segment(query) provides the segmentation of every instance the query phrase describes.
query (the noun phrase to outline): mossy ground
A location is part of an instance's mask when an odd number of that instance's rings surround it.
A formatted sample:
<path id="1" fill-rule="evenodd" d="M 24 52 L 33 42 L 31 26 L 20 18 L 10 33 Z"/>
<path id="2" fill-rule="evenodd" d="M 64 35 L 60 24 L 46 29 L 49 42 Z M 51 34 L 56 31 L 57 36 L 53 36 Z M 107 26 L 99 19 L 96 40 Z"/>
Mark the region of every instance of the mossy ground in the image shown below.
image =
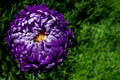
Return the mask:
<path id="1" fill-rule="evenodd" d="M 1 1 L 0 2 L 0 80 L 120 80 L 120 5 L 119 7 L 120 1 L 118 0 L 67 0 L 3 0 Z M 74 45 L 70 48 L 67 50 L 69 51 L 68 58 L 57 68 L 52 69 L 50 73 L 39 73 L 38 77 L 33 76 L 33 74 L 29 74 L 25 72 L 20 72 L 19 69 L 19 65 L 12 57 L 9 51 L 6 46 L 8 46 L 7 45 L 4 39 L 7 35 L 7 31 L 10 27 L 9 26 L 9 22 L 14 19 L 13 18 L 14 14 L 19 12 L 23 7 L 24 9 L 26 5 L 41 4 L 42 2 L 46 3 L 49 7 L 51 9 L 53 9 L 59 11 L 59 12 L 64 13 L 65 19 L 69 21 L 70 25 L 69 26 L 72 30 L 76 38 L 72 41 L 74 41 Z"/>

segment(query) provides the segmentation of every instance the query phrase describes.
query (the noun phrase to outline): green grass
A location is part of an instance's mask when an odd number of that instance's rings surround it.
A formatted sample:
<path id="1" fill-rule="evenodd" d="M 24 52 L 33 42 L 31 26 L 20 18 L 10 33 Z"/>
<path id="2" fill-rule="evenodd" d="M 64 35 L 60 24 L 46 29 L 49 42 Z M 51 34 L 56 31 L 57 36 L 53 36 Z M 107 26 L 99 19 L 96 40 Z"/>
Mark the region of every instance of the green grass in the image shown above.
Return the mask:
<path id="1" fill-rule="evenodd" d="M 120 80 L 120 28 L 120 5 L 119 7 L 120 1 L 118 0 L 97 0 L 99 1 L 93 0 L 43 0 L 4 0 L 4 3 L 0 2 L 0 54 L 0 80 Z M 8 49 L 7 50 L 7 45 L 4 39 L 7 35 L 7 30 L 10 28 L 9 23 L 13 18 L 14 14 L 17 13 L 28 4 L 30 5 L 37 4 L 42 4 L 40 3 L 44 2 L 48 5 L 50 9 L 53 9 L 58 11 L 62 13 L 64 13 L 65 19 L 69 21 L 70 25 L 69 26 L 72 30 L 76 38 L 72 41 L 74 41 L 74 45 L 70 48 L 68 50 L 69 54 L 67 59 L 63 61 L 63 63 L 57 68 L 52 69 L 50 73 L 39 73 L 38 77 L 33 76 L 33 74 L 31 74 L 24 72 L 20 72 L 19 69 L 19 65 L 12 57 Z"/>

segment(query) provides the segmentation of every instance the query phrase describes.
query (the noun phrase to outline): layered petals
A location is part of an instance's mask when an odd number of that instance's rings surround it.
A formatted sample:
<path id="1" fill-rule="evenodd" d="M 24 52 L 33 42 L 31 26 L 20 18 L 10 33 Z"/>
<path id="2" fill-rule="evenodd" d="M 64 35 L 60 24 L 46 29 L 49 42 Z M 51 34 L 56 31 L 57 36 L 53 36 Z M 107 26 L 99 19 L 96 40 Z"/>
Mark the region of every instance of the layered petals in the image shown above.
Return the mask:
<path id="1" fill-rule="evenodd" d="M 10 23 L 11 28 L 7 31 L 8 35 L 6 38 L 6 41 L 11 50 L 12 54 L 17 61 L 19 62 L 20 66 L 20 70 L 23 71 L 37 72 L 37 70 L 39 70 L 45 72 L 50 68 L 53 66 L 55 66 L 61 63 L 65 56 L 66 58 L 67 54 L 67 47 L 69 47 L 71 43 L 70 39 L 74 37 L 71 30 L 66 26 L 68 26 L 68 22 L 64 20 L 63 14 L 56 11 L 52 10 L 49 9 L 46 4 L 42 3 L 41 5 L 37 5 L 31 6 L 27 5 L 26 8 L 27 9 L 23 9 L 20 11 L 20 15 L 15 15 L 15 19 Z"/>

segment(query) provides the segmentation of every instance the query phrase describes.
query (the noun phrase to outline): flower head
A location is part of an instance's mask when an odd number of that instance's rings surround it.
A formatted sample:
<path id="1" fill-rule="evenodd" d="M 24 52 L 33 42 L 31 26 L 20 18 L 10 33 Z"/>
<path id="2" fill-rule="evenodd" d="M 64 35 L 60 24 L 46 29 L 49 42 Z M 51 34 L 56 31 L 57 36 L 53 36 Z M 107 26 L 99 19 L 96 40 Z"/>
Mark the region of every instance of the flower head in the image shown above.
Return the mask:
<path id="1" fill-rule="evenodd" d="M 70 39 L 70 38 L 74 37 L 72 34 L 71 29 L 68 28 L 68 22 L 64 20 L 63 14 L 53 10 L 51 10 L 43 3 L 40 5 L 35 5 L 31 7 L 27 5 L 26 8 L 26 10 L 22 9 L 20 12 L 20 15 L 15 15 L 15 19 L 10 23 L 11 28 L 9 29 L 7 33 L 8 35 L 6 38 L 7 43 L 11 50 L 12 54 L 17 61 L 19 62 L 21 71 L 27 71 L 34 72 L 39 70 L 40 69 L 44 72 L 48 70 L 50 67 L 55 66 L 61 63 L 65 56 L 66 58 L 67 54 L 67 47 L 71 44 Z"/>

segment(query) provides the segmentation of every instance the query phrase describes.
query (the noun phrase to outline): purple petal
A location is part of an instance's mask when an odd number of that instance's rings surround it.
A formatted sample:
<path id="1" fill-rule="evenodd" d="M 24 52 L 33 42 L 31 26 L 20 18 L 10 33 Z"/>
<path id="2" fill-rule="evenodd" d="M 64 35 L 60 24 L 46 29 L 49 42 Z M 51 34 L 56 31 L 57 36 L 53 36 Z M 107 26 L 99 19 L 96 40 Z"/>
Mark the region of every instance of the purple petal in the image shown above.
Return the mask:
<path id="1" fill-rule="evenodd" d="M 26 12 L 23 8 L 20 12 L 21 17 L 22 16 L 26 15 Z"/>

